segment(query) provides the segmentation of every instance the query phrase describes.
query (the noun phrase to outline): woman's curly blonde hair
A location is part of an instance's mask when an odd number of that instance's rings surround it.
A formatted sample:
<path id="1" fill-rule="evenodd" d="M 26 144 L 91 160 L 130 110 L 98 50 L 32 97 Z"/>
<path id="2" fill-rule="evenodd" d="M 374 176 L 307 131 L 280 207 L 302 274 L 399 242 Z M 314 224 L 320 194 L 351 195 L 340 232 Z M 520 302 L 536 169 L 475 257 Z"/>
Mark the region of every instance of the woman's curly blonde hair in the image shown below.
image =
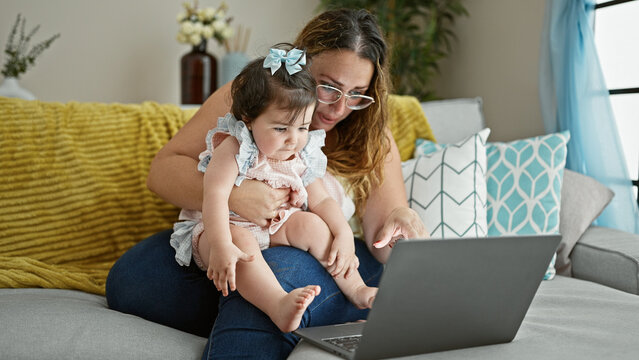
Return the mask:
<path id="1" fill-rule="evenodd" d="M 308 23 L 298 36 L 294 46 L 306 50 L 311 62 L 313 56 L 328 50 L 346 49 L 353 51 L 359 56 L 372 62 L 375 69 L 367 94 L 375 99 L 375 103 L 364 109 L 352 112 L 349 117 L 336 125 L 336 147 L 324 150 L 328 159 L 328 169 L 334 176 L 345 178 L 354 197 L 357 215 L 361 217 L 371 188 L 380 186 L 384 179 L 383 173 L 385 160 L 390 150 L 390 145 L 386 130 L 388 123 L 388 114 L 386 100 L 389 91 L 388 70 L 388 48 L 374 16 L 366 10 L 356 10 L 343 9 L 327 11 L 317 16 Z"/>

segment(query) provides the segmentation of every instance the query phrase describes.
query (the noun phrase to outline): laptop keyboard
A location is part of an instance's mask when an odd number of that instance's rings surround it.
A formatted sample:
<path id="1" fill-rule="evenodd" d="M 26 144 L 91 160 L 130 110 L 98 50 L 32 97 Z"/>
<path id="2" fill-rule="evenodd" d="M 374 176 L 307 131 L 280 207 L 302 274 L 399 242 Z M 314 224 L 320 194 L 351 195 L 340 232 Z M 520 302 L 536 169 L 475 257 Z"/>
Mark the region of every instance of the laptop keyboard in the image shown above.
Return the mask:
<path id="1" fill-rule="evenodd" d="M 359 344 L 362 335 L 355 335 L 351 336 L 347 336 L 322 339 L 329 343 L 351 352 L 355 351 Z"/>

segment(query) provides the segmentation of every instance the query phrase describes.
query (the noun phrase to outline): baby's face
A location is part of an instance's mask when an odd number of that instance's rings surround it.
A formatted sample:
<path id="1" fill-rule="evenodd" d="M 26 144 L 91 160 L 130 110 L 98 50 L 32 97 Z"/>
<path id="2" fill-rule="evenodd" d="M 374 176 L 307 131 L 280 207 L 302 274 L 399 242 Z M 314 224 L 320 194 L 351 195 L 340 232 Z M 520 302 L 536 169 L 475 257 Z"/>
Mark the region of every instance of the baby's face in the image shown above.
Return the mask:
<path id="1" fill-rule="evenodd" d="M 314 105 L 309 106 L 296 117 L 293 123 L 289 123 L 291 114 L 290 110 L 284 110 L 280 109 L 275 105 L 271 103 L 250 125 L 255 142 L 258 148 L 267 158 L 281 161 L 291 159 L 293 155 L 303 149 L 307 142 L 309 127 L 313 116 Z"/>

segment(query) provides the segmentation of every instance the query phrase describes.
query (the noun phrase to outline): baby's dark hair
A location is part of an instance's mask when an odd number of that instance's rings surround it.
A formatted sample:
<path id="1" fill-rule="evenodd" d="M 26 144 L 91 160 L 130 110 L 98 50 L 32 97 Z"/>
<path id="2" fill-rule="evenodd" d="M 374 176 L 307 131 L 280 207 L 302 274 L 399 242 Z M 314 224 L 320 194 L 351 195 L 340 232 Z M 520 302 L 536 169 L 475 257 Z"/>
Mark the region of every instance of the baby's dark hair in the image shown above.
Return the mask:
<path id="1" fill-rule="evenodd" d="M 291 117 L 288 122 L 293 122 L 308 106 L 314 104 L 317 100 L 315 87 L 316 83 L 308 68 L 308 64 L 302 66 L 302 70 L 291 75 L 287 72 L 285 63 L 271 76 L 271 69 L 262 67 L 266 57 L 261 57 L 249 63 L 233 81 L 231 90 L 232 102 L 231 112 L 236 119 L 249 123 L 259 116 L 270 104 L 277 104 L 279 109 L 290 110 Z M 294 47 L 290 44 L 278 44 L 273 47 L 287 51 Z"/>

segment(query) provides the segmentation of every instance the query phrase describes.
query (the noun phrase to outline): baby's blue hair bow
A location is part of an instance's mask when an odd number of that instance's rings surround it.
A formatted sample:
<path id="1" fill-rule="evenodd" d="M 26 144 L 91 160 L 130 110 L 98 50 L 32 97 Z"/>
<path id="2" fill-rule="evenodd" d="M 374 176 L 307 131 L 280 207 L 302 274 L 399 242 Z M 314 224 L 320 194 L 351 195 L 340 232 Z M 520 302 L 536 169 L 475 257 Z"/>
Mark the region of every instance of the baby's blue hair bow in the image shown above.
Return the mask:
<path id="1" fill-rule="evenodd" d="M 263 68 L 270 68 L 272 76 L 281 66 L 284 62 L 286 69 L 290 76 L 302 70 L 302 65 L 306 65 L 306 59 L 305 52 L 296 48 L 292 49 L 288 53 L 283 50 L 271 48 L 269 53 L 266 57 L 263 64 Z"/>

